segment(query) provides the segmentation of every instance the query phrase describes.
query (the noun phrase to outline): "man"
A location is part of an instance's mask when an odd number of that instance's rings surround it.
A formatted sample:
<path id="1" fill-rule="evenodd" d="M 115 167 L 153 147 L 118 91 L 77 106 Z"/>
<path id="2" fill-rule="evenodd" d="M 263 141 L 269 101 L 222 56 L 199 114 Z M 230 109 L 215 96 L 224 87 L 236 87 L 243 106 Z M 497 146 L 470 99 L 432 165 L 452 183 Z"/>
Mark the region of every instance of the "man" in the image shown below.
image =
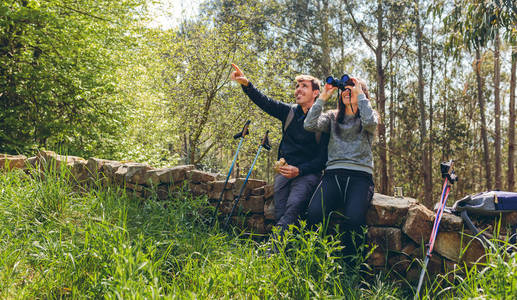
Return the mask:
<path id="1" fill-rule="evenodd" d="M 329 136 L 325 133 L 321 135 L 306 131 L 303 127 L 305 116 L 314 103 L 320 92 L 320 83 L 318 79 L 308 75 L 301 75 L 296 77 L 296 87 L 294 93 L 296 100 L 296 106 L 271 99 L 257 90 L 236 65 L 231 65 L 236 70 L 231 73 L 231 79 L 241 84 L 242 89 L 251 100 L 264 111 L 282 122 L 282 136 L 278 153 L 278 159 L 285 158 L 286 164 L 279 168 L 279 174 L 275 175 L 274 190 L 274 197 L 276 225 L 280 227 L 282 232 L 291 224 L 296 224 L 301 213 L 305 210 L 308 200 L 319 182 L 321 171 L 325 166 L 327 158 L 327 147 Z"/>

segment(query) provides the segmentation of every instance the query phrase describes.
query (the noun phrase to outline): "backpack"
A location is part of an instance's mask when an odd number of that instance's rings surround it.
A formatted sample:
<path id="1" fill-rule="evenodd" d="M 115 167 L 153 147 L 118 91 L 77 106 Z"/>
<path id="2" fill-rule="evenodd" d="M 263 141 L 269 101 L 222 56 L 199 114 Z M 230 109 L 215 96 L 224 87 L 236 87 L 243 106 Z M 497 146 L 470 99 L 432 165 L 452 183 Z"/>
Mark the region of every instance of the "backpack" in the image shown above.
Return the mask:
<path id="1" fill-rule="evenodd" d="M 459 213 L 469 229 L 475 233 L 475 235 L 479 235 L 480 231 L 472 222 L 468 215 L 469 213 L 478 215 L 489 216 L 493 216 L 505 212 L 517 211 L 517 192 L 493 191 L 487 191 L 489 192 L 484 192 L 473 195 L 469 195 L 455 202 L 452 208 L 452 212 Z M 512 229 L 512 239 L 514 239 L 515 233 L 517 228 L 517 224 L 513 224 Z M 480 235 L 481 238 L 486 241 L 484 236 Z"/>
<path id="2" fill-rule="evenodd" d="M 283 133 L 285 133 L 288 127 L 292 121 L 294 117 L 295 113 L 294 110 L 296 106 L 297 105 L 290 105 L 290 110 L 286 118 L 283 129 Z M 315 135 L 315 137 L 317 144 L 320 144 L 321 137 L 322 133 L 320 132 L 316 132 Z"/>

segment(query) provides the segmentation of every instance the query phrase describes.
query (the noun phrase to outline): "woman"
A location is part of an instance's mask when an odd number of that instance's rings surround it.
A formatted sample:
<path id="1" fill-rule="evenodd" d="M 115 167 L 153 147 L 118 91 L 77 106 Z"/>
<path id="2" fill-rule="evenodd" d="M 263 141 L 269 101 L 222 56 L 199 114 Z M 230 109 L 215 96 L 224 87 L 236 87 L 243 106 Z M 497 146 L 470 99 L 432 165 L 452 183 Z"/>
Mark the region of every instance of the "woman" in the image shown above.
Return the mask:
<path id="1" fill-rule="evenodd" d="M 373 195 L 374 185 L 372 176 L 373 172 L 373 158 L 371 146 L 376 128 L 379 121 L 378 116 L 371 106 L 366 85 L 363 81 L 353 78 L 354 85 L 345 87 L 338 95 L 338 109 L 322 113 L 325 103 L 337 88 L 327 83 L 323 91 L 308 113 L 304 122 L 304 128 L 309 131 L 331 133 L 328 148 L 328 159 L 324 173 L 320 183 L 310 201 L 307 210 L 307 219 L 310 224 L 315 224 L 329 218 L 331 212 L 338 210 L 345 218 L 345 230 L 349 231 L 348 238 L 353 234 L 350 232 L 358 232 L 365 223 L 365 216 Z M 352 247 L 347 247 L 350 251 Z"/>

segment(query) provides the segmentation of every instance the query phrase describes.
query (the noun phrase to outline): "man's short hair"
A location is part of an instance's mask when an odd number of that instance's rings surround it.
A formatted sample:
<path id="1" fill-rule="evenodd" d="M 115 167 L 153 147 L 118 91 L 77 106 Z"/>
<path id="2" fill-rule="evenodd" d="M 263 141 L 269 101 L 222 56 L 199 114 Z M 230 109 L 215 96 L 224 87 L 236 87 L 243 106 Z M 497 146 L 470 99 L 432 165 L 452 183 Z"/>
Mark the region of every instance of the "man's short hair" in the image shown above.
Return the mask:
<path id="1" fill-rule="evenodd" d="M 295 81 L 297 82 L 304 81 L 311 81 L 312 85 L 312 90 L 320 90 L 320 80 L 312 76 L 308 75 L 299 75 L 295 77 Z"/>

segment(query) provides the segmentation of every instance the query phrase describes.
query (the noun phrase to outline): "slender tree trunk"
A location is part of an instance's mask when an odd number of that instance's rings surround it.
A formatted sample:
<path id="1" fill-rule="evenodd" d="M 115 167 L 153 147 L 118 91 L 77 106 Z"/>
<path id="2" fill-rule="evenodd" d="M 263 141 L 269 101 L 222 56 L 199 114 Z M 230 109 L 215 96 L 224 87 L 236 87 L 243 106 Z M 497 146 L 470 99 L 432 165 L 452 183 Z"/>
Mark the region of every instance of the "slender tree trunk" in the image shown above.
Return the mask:
<path id="1" fill-rule="evenodd" d="M 183 155 L 185 162 L 183 163 L 187 164 L 190 164 L 190 159 L 189 146 L 188 142 L 189 143 L 188 139 L 187 134 L 183 134 L 183 143 L 184 147 L 183 151 Z"/>
<path id="2" fill-rule="evenodd" d="M 340 39 L 340 57 L 343 58 L 345 57 L 345 47 L 344 26 L 343 22 L 345 18 L 344 15 L 344 10 L 340 9 L 339 12 L 339 16 L 340 22 L 339 20 L 340 28 L 340 35 L 339 33 Z M 339 65 L 338 67 L 340 71 L 340 74 L 344 74 L 345 70 L 344 69 L 345 67 L 342 61 L 339 61 Z"/>
<path id="3" fill-rule="evenodd" d="M 509 113 L 508 148 L 508 159 L 507 182 L 507 191 L 515 191 L 515 177 L 514 173 L 515 167 L 515 132 L 516 122 L 515 105 L 516 83 L 517 57 L 517 46 L 512 46 L 511 67 L 510 95 L 509 108 Z"/>
<path id="4" fill-rule="evenodd" d="M 384 194 L 388 193 L 387 163 L 386 133 L 385 124 L 385 76 L 383 66 L 383 14 L 382 1 L 378 0 L 377 13 L 377 36 L 376 59 L 376 65 L 378 89 L 377 104 L 380 116 L 379 129 L 379 139 L 380 173 L 381 171 L 380 193 Z"/>
<path id="5" fill-rule="evenodd" d="M 414 14 L 415 12 L 416 29 L 418 72 L 418 93 L 420 117 L 420 148 L 422 160 L 421 163 L 421 174 L 423 175 L 424 193 L 424 204 L 428 207 L 432 207 L 432 192 L 429 180 L 430 176 L 429 177 L 430 170 L 428 161 L 427 140 L 426 115 L 426 107 L 424 99 L 424 88 L 422 42 L 422 31 L 420 21 L 418 2 L 417 1 L 413 4 L 415 5 Z"/>
<path id="6" fill-rule="evenodd" d="M 433 167 L 434 136 L 433 125 L 433 98 L 434 76 L 435 72 L 434 67 L 435 67 L 434 54 L 434 48 L 433 44 L 434 36 L 434 23 L 432 29 L 431 44 L 430 67 L 431 75 L 429 85 L 429 140 L 428 157 L 429 179 L 428 177 L 430 188 L 430 194 L 433 195 L 433 171 L 432 173 Z"/>
<path id="7" fill-rule="evenodd" d="M 495 149 L 495 189 L 500 190 L 502 189 L 501 152 L 501 137 L 500 106 L 500 39 L 497 31 L 495 40 L 494 59 L 494 94 L 495 127 L 495 139 L 494 143 Z"/>
<path id="8" fill-rule="evenodd" d="M 193 143 L 191 135 L 189 135 L 188 138 L 188 164 L 195 164 L 195 153 L 196 145 L 194 144 Z"/>
<path id="9" fill-rule="evenodd" d="M 443 115 L 442 117 L 443 121 L 442 126 L 445 130 L 445 134 L 447 134 L 447 120 L 448 114 L 447 116 L 448 98 L 448 86 L 445 87 L 444 96 L 444 102 Z M 448 157 L 447 157 L 449 152 L 448 148 L 448 144 L 449 143 L 445 142 L 446 143 L 441 145 L 442 149 L 441 153 L 442 153 L 441 161 L 446 161 Z M 449 59 L 445 58 L 444 67 L 444 76 L 445 80 L 443 81 L 447 82 L 447 77 L 448 71 L 447 73 L 448 60 Z"/>
<path id="10" fill-rule="evenodd" d="M 487 190 L 492 190 L 492 182 L 490 166 L 489 151 L 486 120 L 485 113 L 485 102 L 482 93 L 482 88 L 481 65 L 481 57 L 480 50 L 476 48 L 476 58 L 475 69 L 477 85 L 477 95 L 480 112 L 481 122 L 481 134 L 483 146 L 483 150 L 485 174 L 486 186 Z"/>
<path id="11" fill-rule="evenodd" d="M 389 135 L 388 146 L 390 150 L 393 150 L 393 143 L 395 135 L 395 125 L 394 100 L 395 78 L 393 68 L 393 64 L 391 61 L 389 65 L 390 71 L 390 78 L 389 82 L 390 88 L 389 113 Z M 393 161 L 394 159 L 392 154 L 388 152 L 388 194 L 391 195 L 393 194 L 393 177 L 394 179 Z M 389 56 L 392 57 L 393 53 L 393 45 L 392 47 L 393 37 L 392 33 L 393 31 L 393 26 L 390 21 L 390 29 Z"/>
<path id="12" fill-rule="evenodd" d="M 329 13 L 328 5 L 328 1 L 323 1 L 323 7 L 320 11 L 320 15 L 321 19 L 320 21 L 322 25 L 321 40 L 322 55 L 321 62 L 321 71 L 324 77 L 328 75 L 326 74 L 331 74 L 331 61 L 330 54 L 331 50 L 330 43 L 330 26 L 328 17 Z"/>

